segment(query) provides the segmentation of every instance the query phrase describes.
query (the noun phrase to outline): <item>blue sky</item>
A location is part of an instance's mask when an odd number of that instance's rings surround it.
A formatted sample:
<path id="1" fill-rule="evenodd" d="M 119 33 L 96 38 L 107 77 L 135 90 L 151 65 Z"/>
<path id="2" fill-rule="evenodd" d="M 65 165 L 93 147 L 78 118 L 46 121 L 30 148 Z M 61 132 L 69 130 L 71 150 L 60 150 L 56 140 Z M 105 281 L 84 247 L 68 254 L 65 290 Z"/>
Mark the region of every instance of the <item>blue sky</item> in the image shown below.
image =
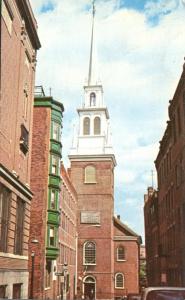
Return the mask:
<path id="1" fill-rule="evenodd" d="M 185 52 L 185 11 L 184 0 L 159 0 L 151 1 L 127 0 L 123 1 L 115 0 L 96 0 L 96 35 L 100 75 L 104 89 L 104 98 L 109 111 L 111 123 L 113 145 L 117 161 L 117 166 L 115 170 L 115 214 L 120 214 L 123 221 L 139 234 L 144 236 L 143 215 L 143 196 L 151 182 L 151 170 L 155 170 L 154 162 L 159 148 L 159 144 L 166 126 L 168 101 L 172 98 L 180 76 Z M 51 86 L 53 96 L 63 102 L 65 108 L 63 134 L 63 157 L 66 167 L 69 163 L 67 157 L 72 141 L 73 124 L 79 122 L 76 109 L 81 106 L 83 99 L 83 87 L 88 70 L 91 24 L 90 0 L 30 0 L 38 22 L 39 34 L 42 46 L 38 54 L 36 81 L 38 85 L 42 84 L 45 88 L 47 94 Z M 156 187 L 156 177 L 154 181 Z"/>

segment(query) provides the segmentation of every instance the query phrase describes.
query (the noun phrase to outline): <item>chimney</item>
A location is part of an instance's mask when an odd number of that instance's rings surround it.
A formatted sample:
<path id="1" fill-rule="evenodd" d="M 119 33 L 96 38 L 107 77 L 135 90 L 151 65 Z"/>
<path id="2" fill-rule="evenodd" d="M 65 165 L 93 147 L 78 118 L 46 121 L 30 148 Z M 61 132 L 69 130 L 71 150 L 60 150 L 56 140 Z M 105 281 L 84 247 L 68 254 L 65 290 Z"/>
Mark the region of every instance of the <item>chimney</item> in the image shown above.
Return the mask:
<path id="1" fill-rule="evenodd" d="M 117 219 L 121 220 L 120 219 L 120 215 L 117 215 Z"/>
<path id="2" fill-rule="evenodd" d="M 154 191 L 153 187 L 148 187 L 148 196 L 152 196 L 152 195 Z"/>

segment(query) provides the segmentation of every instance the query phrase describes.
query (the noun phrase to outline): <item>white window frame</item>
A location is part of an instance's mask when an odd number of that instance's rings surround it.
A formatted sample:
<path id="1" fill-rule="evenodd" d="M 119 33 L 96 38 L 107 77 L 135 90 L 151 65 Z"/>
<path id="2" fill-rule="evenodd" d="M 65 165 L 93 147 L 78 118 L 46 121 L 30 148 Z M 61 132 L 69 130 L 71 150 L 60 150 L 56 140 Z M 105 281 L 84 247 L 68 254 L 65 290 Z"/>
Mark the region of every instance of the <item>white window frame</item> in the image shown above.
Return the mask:
<path id="1" fill-rule="evenodd" d="M 96 246 L 95 242 L 91 241 L 86 241 L 83 245 L 83 265 L 96 265 L 96 251 Z M 94 262 L 95 260 L 95 262 L 91 263 L 90 262 L 86 262 L 86 255 L 85 257 L 86 253 L 85 249 L 87 244 L 88 244 L 91 243 L 94 245 L 95 249 L 94 252 L 95 250 Z"/>
<path id="2" fill-rule="evenodd" d="M 117 261 L 126 261 L 125 254 L 125 247 L 123 246 L 118 246 L 116 250 L 117 250 Z M 119 256 L 119 250 L 120 248 L 124 249 L 124 259 L 120 259 Z"/>
<path id="3" fill-rule="evenodd" d="M 125 281 L 124 274 L 120 272 L 118 273 L 116 273 L 115 276 L 115 288 L 118 289 L 124 289 L 124 285 Z M 118 286 L 117 285 L 117 276 L 120 276 L 118 275 L 122 275 L 123 280 L 123 284 L 122 287 Z"/>
<path id="4" fill-rule="evenodd" d="M 60 131 L 61 127 L 59 123 L 55 121 L 53 121 L 52 132 L 52 138 L 57 141 L 60 141 Z"/>
<path id="5" fill-rule="evenodd" d="M 52 154 L 51 157 L 51 174 L 58 175 L 59 175 L 59 157 L 56 155 Z M 56 164 L 54 164 L 54 160 L 56 160 Z M 54 170 L 55 167 L 55 172 Z"/>

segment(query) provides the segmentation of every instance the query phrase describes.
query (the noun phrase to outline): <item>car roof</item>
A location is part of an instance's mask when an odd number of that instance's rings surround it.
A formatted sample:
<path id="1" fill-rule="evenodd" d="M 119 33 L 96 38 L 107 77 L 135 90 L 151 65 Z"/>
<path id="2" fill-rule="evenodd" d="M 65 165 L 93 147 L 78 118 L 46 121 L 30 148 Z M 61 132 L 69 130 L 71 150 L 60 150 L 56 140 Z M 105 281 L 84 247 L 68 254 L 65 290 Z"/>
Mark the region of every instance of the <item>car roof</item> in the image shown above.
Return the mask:
<path id="1" fill-rule="evenodd" d="M 162 286 L 158 287 L 151 287 L 145 288 L 144 293 L 146 294 L 151 291 L 156 290 L 175 290 L 173 291 L 177 290 L 181 290 L 184 291 L 185 289 L 185 287 L 172 287 L 166 286 L 160 287 Z"/>

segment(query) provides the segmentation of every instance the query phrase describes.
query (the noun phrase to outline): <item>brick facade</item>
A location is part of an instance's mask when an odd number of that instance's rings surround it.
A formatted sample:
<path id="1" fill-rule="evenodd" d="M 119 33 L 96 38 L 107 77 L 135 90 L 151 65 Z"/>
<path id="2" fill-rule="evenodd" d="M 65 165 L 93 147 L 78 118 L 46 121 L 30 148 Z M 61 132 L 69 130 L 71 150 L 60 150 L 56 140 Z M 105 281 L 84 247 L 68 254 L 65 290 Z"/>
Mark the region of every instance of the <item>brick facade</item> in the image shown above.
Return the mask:
<path id="1" fill-rule="evenodd" d="M 146 254 L 146 259 L 147 265 L 146 263 L 147 278 L 148 286 L 159 286 L 160 284 L 160 268 L 158 256 L 159 248 L 159 232 L 158 205 L 158 192 L 156 191 L 151 187 L 148 188 L 148 192 L 144 197 L 144 212 L 145 228 L 145 232 Z"/>
<path id="2" fill-rule="evenodd" d="M 40 87 L 41 94 L 35 96 L 33 116 L 33 144 L 32 151 L 31 174 L 31 188 L 34 194 L 31 205 L 31 221 L 29 243 L 29 292 L 30 298 L 39 299 L 48 298 L 55 300 L 59 292 L 55 274 L 56 270 L 56 262 L 59 252 L 58 234 L 60 221 L 59 199 L 60 185 L 60 169 L 61 149 L 62 145 L 60 140 L 61 136 L 62 117 L 63 107 L 62 103 L 56 101 L 51 97 L 46 97 L 42 88 Z"/>
<path id="3" fill-rule="evenodd" d="M 184 236 L 185 214 L 185 171 L 185 143 L 184 139 L 185 125 L 185 103 L 184 97 L 185 83 L 184 79 L 185 75 L 185 70 L 183 66 L 183 71 L 176 90 L 173 99 L 169 101 L 168 113 L 169 115 L 169 120 L 163 136 L 160 142 L 160 148 L 155 163 L 157 171 L 158 181 L 158 231 L 159 233 L 157 241 L 158 245 L 158 253 L 157 253 L 159 269 L 160 270 L 157 282 L 161 285 L 184 286 L 185 282 L 185 265 L 184 250 L 185 240 Z M 148 241 L 151 247 L 151 241 Z"/>
<path id="4" fill-rule="evenodd" d="M 67 172 L 62 163 L 61 168 L 61 180 L 62 178 L 60 197 L 60 208 L 61 220 L 59 230 L 59 256 L 57 260 L 57 271 L 63 274 L 58 279 L 58 281 L 61 281 L 61 286 L 60 284 L 61 289 L 59 294 L 61 295 L 63 299 L 74 299 L 76 294 L 76 277 L 77 243 L 77 230 L 76 226 L 77 218 L 76 214 L 77 212 L 77 195 L 75 190 L 71 182 Z"/>
<path id="5" fill-rule="evenodd" d="M 72 182 L 77 192 L 78 198 L 78 211 L 77 215 L 78 233 L 78 270 L 77 293 L 77 298 L 86 298 L 107 299 L 120 298 L 124 296 L 128 293 L 139 293 L 139 250 L 140 238 L 130 229 L 114 216 L 114 162 L 111 157 L 103 157 L 103 156 L 89 158 L 88 156 L 79 157 L 70 155 L 69 157 L 71 162 L 70 174 Z M 95 263 L 86 263 L 84 259 L 86 250 L 85 245 L 90 242 L 94 243 L 96 248 L 96 259 Z M 96 173 L 96 179 L 94 183 L 89 183 L 85 182 L 85 170 L 87 166 L 94 166 Z M 127 254 L 125 261 L 117 261 L 116 257 L 116 253 L 118 245 L 122 245 L 125 249 Z M 123 283 L 123 287 L 120 288 L 115 286 L 115 278 L 117 273 L 122 273 L 124 278 Z"/>
<path id="6" fill-rule="evenodd" d="M 29 251 L 30 253 L 30 262 L 29 266 L 30 276 L 32 272 L 31 267 L 31 252 L 34 251 L 35 255 L 35 259 L 34 286 L 33 288 L 34 292 L 34 298 L 44 298 L 44 284 L 45 262 L 45 252 L 47 220 L 47 213 L 48 191 L 47 187 L 48 185 L 49 151 L 50 129 L 51 112 L 49 107 L 47 108 L 43 107 L 35 107 L 33 117 L 33 145 L 32 149 L 31 182 L 31 188 L 33 192 L 34 196 L 32 200 L 31 207 L 31 216 L 30 239 Z M 38 244 L 31 243 L 32 240 L 38 240 Z"/>
<path id="7" fill-rule="evenodd" d="M 36 50 L 40 48 L 40 43 L 37 34 L 37 25 L 30 6 L 29 1 L 3 0 L 1 3 L 1 76 L 0 121 L 0 195 L 2 211 L 0 218 L 1 233 L 0 238 L 0 284 L 3 295 L 0 296 L 11 298 L 20 296 L 24 298 L 28 298 L 28 244 L 30 220 L 30 206 L 32 195 L 30 188 L 30 170 L 32 137 L 32 117 L 33 95 L 35 72 Z"/>
<path id="8" fill-rule="evenodd" d="M 114 282 L 113 278 L 114 274 L 114 263 L 112 260 L 114 248 L 113 247 L 113 224 L 112 222 L 114 205 L 113 192 L 114 188 L 113 181 L 113 176 L 114 164 L 112 159 L 102 160 L 97 161 L 96 159 L 89 160 L 84 158 L 83 160 L 77 161 L 70 157 L 71 163 L 71 168 L 70 172 L 71 176 L 71 180 L 77 192 L 78 198 L 78 211 L 77 215 L 78 225 L 78 280 L 77 289 L 78 293 L 77 297 L 83 297 L 85 293 L 85 280 L 89 277 L 94 279 L 96 283 L 96 299 L 112 299 L 114 291 Z M 85 265 L 83 261 L 83 251 L 84 243 L 88 241 L 93 241 L 96 245 L 96 264 L 89 265 Z M 92 184 L 85 183 L 84 172 L 86 166 L 93 165 L 96 170 L 96 183 Z M 100 215 L 100 223 L 83 223 L 81 215 L 82 212 L 98 212 Z"/>
<path id="9" fill-rule="evenodd" d="M 114 219 L 114 257 L 113 255 L 114 263 L 114 278 L 116 282 L 116 274 L 120 273 L 123 274 L 124 282 L 124 288 L 117 288 L 115 283 L 114 290 L 114 297 L 118 299 L 130 293 L 139 293 L 139 259 L 140 241 L 140 237 L 124 224 L 120 221 L 119 217 Z M 117 251 L 119 247 L 124 248 L 124 259 L 119 260 Z"/>

